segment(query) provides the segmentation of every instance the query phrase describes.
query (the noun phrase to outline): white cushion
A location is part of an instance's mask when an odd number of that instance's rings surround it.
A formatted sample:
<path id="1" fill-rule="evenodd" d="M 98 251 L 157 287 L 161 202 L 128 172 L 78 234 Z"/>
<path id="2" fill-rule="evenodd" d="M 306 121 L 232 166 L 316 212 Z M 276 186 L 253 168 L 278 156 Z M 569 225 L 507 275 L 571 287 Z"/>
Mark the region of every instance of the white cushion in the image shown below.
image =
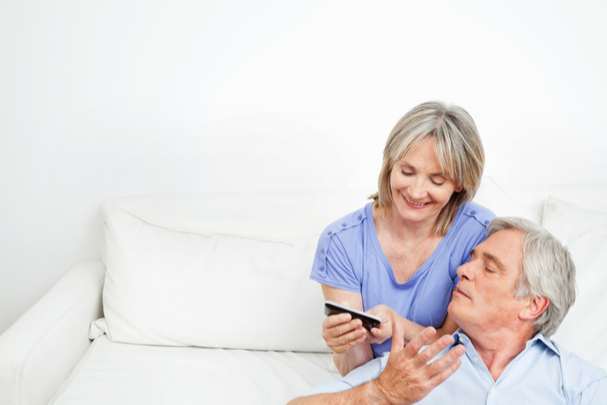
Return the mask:
<path id="1" fill-rule="evenodd" d="M 95 340 L 85 355 L 50 403 L 54 405 L 134 405 L 138 404 L 155 405 L 178 404 L 285 404 L 288 400 L 304 393 L 314 386 L 331 382 L 338 376 L 330 370 L 331 358 L 328 353 L 306 353 L 228 350 L 182 347 L 164 347 L 115 343 L 108 340 L 104 335 Z"/>
<path id="2" fill-rule="evenodd" d="M 143 344 L 273 350 L 328 351 L 321 336 L 321 325 L 323 318 L 321 288 L 309 276 L 318 236 L 329 221 L 318 207 L 327 197 L 291 196 L 202 195 L 204 196 L 159 198 L 155 197 L 128 199 L 104 206 L 106 245 L 104 257 L 107 269 L 103 301 L 109 336 L 113 341 Z M 341 204 L 341 215 L 364 203 L 364 195 L 358 195 L 355 204 Z M 337 218 L 335 211 L 327 207 L 326 214 L 333 219 Z M 308 216 L 305 207 L 313 212 Z"/>
<path id="3" fill-rule="evenodd" d="M 607 324 L 606 320 L 607 305 L 607 213 L 584 209 L 572 204 L 550 198 L 545 202 L 542 224 L 569 248 L 576 266 L 576 274 L 577 288 L 576 301 L 553 338 L 572 351 L 602 368 L 607 369 Z"/>

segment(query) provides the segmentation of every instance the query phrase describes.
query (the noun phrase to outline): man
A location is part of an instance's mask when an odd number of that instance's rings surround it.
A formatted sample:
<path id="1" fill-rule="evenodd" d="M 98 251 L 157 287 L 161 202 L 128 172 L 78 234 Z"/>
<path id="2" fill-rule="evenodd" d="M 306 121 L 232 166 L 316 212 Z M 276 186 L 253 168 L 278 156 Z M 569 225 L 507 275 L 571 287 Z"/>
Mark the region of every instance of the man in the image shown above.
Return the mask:
<path id="1" fill-rule="evenodd" d="M 292 404 L 322 403 L 329 404 L 354 403 L 359 404 L 433 404 L 466 405 L 487 404 L 532 405 L 555 404 L 607 405 L 607 374 L 566 351 L 547 338 L 556 330 L 575 299 L 575 268 L 567 250 L 548 232 L 528 221 L 514 218 L 497 218 L 490 225 L 488 238 L 473 251 L 470 261 L 459 267 L 457 284 L 448 310 L 460 328 L 454 335 L 435 339 L 435 329 L 427 328 L 404 346 L 402 325 L 406 322 L 392 313 L 393 335 L 390 357 L 377 358 L 354 370 L 335 385 L 321 390 L 326 393 L 295 399 Z"/>

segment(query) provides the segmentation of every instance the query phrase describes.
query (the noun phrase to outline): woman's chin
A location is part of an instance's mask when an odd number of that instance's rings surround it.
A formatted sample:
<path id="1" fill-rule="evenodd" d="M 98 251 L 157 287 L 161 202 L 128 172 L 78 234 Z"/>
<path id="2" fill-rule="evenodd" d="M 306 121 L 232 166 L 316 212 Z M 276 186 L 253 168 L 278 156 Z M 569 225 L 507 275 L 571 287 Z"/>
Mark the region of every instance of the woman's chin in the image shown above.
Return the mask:
<path id="1" fill-rule="evenodd" d="M 404 206 L 400 206 L 398 211 L 400 216 L 404 221 L 411 222 L 423 222 L 430 221 L 434 222 L 436 218 L 436 214 L 431 210 L 431 206 L 426 206 L 422 208 L 414 208 L 406 204 Z"/>

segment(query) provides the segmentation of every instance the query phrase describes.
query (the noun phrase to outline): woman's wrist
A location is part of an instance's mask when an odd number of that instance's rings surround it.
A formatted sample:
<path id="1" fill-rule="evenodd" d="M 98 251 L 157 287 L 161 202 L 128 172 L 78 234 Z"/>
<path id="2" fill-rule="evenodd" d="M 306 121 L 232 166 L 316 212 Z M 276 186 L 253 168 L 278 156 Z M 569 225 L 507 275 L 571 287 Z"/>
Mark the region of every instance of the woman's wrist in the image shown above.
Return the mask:
<path id="1" fill-rule="evenodd" d="M 336 367 L 340 374 L 343 376 L 345 375 L 355 368 L 365 363 L 373 358 L 371 346 L 367 343 L 363 343 L 355 346 L 347 351 L 340 353 L 333 353 L 333 360 Z"/>

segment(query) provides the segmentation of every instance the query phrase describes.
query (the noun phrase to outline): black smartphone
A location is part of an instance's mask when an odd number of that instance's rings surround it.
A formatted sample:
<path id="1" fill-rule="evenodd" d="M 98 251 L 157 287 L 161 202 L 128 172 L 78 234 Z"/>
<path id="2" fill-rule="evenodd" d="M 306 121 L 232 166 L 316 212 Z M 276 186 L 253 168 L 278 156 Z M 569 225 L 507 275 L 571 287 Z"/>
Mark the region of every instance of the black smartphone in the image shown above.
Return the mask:
<path id="1" fill-rule="evenodd" d="M 331 301 L 325 301 L 325 313 L 327 316 L 332 315 L 343 313 L 349 313 L 352 317 L 352 319 L 359 319 L 362 321 L 363 327 L 369 331 L 373 328 L 379 328 L 381 323 L 381 319 L 372 315 L 353 309 Z"/>

